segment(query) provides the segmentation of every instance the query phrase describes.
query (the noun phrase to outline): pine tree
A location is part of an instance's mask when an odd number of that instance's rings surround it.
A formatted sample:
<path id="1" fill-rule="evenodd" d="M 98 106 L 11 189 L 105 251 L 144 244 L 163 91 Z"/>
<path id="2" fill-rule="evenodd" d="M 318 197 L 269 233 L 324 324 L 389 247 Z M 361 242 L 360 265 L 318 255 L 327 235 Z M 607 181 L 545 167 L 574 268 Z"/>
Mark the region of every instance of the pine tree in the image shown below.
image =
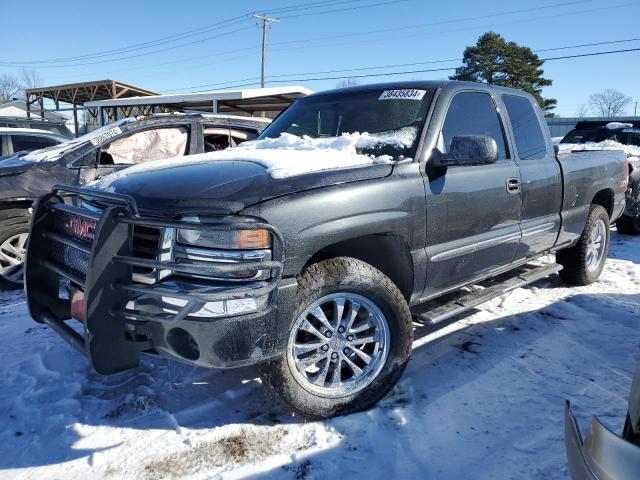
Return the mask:
<path id="1" fill-rule="evenodd" d="M 456 74 L 450 77 L 451 80 L 459 80 L 483 82 L 496 85 L 521 89 L 533 95 L 543 110 L 547 113 L 556 106 L 557 99 L 544 99 L 541 94 L 542 87 L 551 85 L 552 81 L 543 77 L 544 71 L 540 68 L 544 62 L 530 48 L 521 46 L 514 42 L 507 42 L 502 36 L 495 32 L 488 32 L 480 36 L 475 46 L 467 47 L 464 52 L 463 66 L 456 69 Z"/>

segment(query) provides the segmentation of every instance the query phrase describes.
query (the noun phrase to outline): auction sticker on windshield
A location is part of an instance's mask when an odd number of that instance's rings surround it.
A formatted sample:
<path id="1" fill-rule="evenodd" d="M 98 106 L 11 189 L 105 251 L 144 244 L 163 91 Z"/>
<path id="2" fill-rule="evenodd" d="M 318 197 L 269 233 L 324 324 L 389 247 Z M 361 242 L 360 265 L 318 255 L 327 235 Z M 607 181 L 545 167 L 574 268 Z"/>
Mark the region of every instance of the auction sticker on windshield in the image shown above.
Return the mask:
<path id="1" fill-rule="evenodd" d="M 90 139 L 90 142 L 95 146 L 100 144 L 121 134 L 122 134 L 122 130 L 118 126 L 108 130 Z"/>
<path id="2" fill-rule="evenodd" d="M 425 90 L 409 89 L 401 89 L 397 90 L 386 90 L 380 95 L 379 100 L 422 100 L 426 92 Z"/>

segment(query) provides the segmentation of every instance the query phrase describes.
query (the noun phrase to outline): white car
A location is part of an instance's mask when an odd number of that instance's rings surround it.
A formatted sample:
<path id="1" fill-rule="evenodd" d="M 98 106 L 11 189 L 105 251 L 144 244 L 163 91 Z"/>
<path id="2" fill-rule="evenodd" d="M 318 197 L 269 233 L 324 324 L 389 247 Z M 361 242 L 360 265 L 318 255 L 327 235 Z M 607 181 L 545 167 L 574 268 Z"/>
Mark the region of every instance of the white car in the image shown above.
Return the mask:
<path id="1" fill-rule="evenodd" d="M 28 152 L 60 144 L 70 139 L 68 138 L 45 130 L 22 128 L 0 128 L 0 156 L 12 155 L 21 152 Z"/>

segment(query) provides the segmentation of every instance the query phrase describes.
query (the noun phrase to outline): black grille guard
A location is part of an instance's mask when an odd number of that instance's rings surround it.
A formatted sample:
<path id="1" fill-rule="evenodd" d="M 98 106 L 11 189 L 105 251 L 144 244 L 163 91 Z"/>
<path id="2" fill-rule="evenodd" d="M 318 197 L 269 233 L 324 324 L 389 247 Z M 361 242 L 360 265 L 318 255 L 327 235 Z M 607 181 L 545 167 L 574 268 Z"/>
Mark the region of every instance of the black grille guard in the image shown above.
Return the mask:
<path id="1" fill-rule="evenodd" d="M 135 336 L 127 335 L 127 324 L 143 325 L 151 321 L 171 323 L 189 319 L 189 315 L 208 302 L 263 297 L 270 294 L 282 279 L 283 263 L 283 243 L 281 234 L 273 226 L 252 218 L 227 218 L 205 223 L 159 219 L 141 216 L 134 199 L 126 195 L 56 184 L 52 192 L 41 197 L 35 206 L 27 250 L 25 270 L 25 288 L 30 314 L 36 321 L 47 324 L 87 358 L 98 373 L 109 373 L 137 366 L 140 351 L 153 347 L 146 341 L 136 340 Z M 263 229 L 270 232 L 272 240 L 272 260 L 256 262 L 229 263 L 225 262 L 194 262 L 188 264 L 133 257 L 133 227 L 137 225 L 150 227 L 226 231 L 241 229 Z M 174 286 L 140 284 L 132 281 L 132 267 L 156 268 L 180 273 L 210 276 L 245 272 L 249 270 L 271 270 L 270 280 L 251 282 L 246 284 L 213 282 L 212 286 L 187 288 Z M 132 293 L 155 297 L 168 297 L 187 301 L 176 313 L 149 313 L 126 308 Z M 60 212 L 96 223 L 93 242 L 88 243 L 64 234 L 54 227 L 54 216 Z M 61 276 L 84 290 L 84 333 L 80 334 L 64 321 L 71 318 L 71 301 L 59 292 Z M 65 247 L 66 251 L 84 255 L 89 260 L 85 276 L 52 258 L 51 252 L 53 245 Z M 75 206 L 80 195 L 103 201 L 108 206 L 100 213 Z M 204 321 L 196 316 L 193 321 Z"/>

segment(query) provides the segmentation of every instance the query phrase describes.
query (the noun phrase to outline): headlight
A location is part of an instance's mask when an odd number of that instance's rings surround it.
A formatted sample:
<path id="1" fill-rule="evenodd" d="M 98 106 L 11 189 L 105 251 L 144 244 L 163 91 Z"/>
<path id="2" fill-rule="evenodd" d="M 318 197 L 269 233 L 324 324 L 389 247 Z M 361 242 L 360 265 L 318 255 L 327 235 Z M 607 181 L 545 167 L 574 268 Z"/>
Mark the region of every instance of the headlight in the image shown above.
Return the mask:
<path id="1" fill-rule="evenodd" d="M 195 230 L 179 229 L 177 237 L 177 243 L 185 244 L 207 248 L 241 250 L 251 250 L 266 249 L 270 248 L 271 241 L 269 231 L 262 229 L 247 229 L 226 231 L 206 230 Z"/>

